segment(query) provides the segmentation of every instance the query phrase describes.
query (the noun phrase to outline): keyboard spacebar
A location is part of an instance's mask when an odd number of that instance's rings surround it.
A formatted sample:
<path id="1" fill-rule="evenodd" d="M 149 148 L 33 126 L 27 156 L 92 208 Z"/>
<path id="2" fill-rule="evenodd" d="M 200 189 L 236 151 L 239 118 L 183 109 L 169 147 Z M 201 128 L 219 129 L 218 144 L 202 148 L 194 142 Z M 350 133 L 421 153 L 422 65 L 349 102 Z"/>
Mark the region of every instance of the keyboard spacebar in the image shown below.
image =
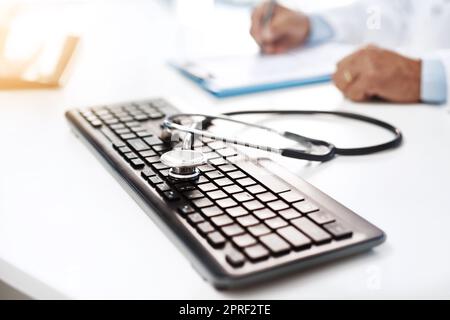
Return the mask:
<path id="1" fill-rule="evenodd" d="M 253 163 L 249 161 L 239 161 L 234 164 L 247 173 L 252 176 L 257 180 L 264 185 L 273 192 L 279 193 L 291 190 L 290 186 L 282 180 L 272 174 L 266 169 L 257 166 Z"/>

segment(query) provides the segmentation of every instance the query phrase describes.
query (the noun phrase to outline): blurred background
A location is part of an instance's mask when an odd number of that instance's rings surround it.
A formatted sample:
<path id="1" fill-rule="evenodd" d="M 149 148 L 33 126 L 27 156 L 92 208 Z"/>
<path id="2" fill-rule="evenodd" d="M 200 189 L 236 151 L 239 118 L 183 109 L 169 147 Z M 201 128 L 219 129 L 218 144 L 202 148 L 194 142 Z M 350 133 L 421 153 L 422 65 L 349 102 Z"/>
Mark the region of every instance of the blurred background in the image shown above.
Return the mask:
<path id="1" fill-rule="evenodd" d="M 0 77 L 4 78 L 13 77 L 19 74 L 31 81 L 48 76 L 53 70 L 63 49 L 65 41 L 69 36 L 79 38 L 82 48 L 77 50 L 84 56 L 83 61 L 92 61 L 95 68 L 101 67 L 103 61 L 107 61 L 113 58 L 118 64 L 125 63 L 127 59 L 145 59 L 151 49 L 151 57 L 155 62 L 155 51 L 160 55 L 161 61 L 172 57 L 183 58 L 195 56 L 241 53 L 258 50 L 249 35 L 250 16 L 251 8 L 261 1 L 249 0 L 68 0 L 25 0 L 19 1 L 7 0 L 0 3 Z M 308 12 L 349 3 L 353 0 L 288 0 L 279 2 L 287 6 L 301 9 Z M 156 45 L 158 50 L 152 50 Z"/>

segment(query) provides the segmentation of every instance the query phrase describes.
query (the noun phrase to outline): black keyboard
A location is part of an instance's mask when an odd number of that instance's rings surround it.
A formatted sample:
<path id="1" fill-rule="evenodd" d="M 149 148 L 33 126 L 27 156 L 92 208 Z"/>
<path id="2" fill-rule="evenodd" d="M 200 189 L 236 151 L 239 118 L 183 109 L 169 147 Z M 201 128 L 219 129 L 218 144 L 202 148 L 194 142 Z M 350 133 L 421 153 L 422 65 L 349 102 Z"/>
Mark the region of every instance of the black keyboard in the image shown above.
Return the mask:
<path id="1" fill-rule="evenodd" d="M 194 147 L 206 155 L 208 162 L 200 167 L 201 175 L 196 181 L 176 181 L 168 177 L 169 168 L 160 162 L 160 156 L 173 147 L 160 139 L 161 124 L 165 116 L 179 112 L 174 106 L 162 99 L 151 100 L 94 107 L 83 110 L 72 110 L 65 113 L 76 134 L 86 142 L 139 204 L 182 249 L 202 276 L 218 288 L 236 287 L 258 282 L 308 266 L 366 250 L 384 241 L 385 235 L 382 231 L 312 186 L 268 159 L 251 159 L 233 147 L 208 138 L 196 141 Z"/>

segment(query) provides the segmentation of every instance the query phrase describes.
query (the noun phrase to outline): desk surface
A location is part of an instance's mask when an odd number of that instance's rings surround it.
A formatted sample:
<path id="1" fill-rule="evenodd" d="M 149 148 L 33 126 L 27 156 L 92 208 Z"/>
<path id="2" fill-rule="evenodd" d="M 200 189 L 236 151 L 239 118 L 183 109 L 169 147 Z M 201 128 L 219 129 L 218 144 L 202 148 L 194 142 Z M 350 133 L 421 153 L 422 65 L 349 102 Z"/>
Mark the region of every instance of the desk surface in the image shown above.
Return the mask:
<path id="1" fill-rule="evenodd" d="M 221 100 L 213 98 L 166 66 L 165 60 L 177 41 L 170 10 L 156 2 L 127 2 L 104 5 L 94 3 L 83 8 L 90 32 L 84 35 L 76 67 L 66 87 L 60 90 L 24 91 L 0 91 L 0 137 L 2 148 L 0 190 L 0 279 L 32 297 L 39 298 L 246 298 L 289 299 L 318 298 L 450 298 L 450 233 L 448 229 L 450 225 L 450 115 L 445 108 L 415 105 L 352 104 L 344 100 L 336 89 L 328 84 Z M 63 115 L 65 110 L 74 107 L 149 97 L 165 96 L 183 108 L 203 112 L 212 112 L 264 106 L 291 108 L 340 108 L 379 117 L 395 124 L 403 130 L 406 139 L 404 145 L 396 151 L 358 158 L 339 158 L 327 164 L 312 166 L 305 162 L 292 162 L 291 168 L 305 179 L 384 230 L 388 236 L 386 243 L 367 253 L 318 267 L 245 290 L 226 292 L 217 291 L 201 279 L 181 253 L 143 212 L 86 148 L 71 134 Z"/>

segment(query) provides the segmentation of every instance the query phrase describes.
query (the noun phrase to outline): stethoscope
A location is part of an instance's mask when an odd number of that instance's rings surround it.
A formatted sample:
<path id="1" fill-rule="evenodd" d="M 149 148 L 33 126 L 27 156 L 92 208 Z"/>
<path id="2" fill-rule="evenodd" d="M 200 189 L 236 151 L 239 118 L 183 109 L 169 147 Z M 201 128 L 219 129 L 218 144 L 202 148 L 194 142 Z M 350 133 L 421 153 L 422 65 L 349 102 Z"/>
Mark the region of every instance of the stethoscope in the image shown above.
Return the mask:
<path id="1" fill-rule="evenodd" d="M 402 133 L 398 128 L 386 122 L 374 118 L 359 114 L 347 112 L 306 110 L 253 110 L 245 111 L 230 112 L 215 116 L 211 115 L 183 113 L 167 116 L 163 123 L 162 139 L 179 141 L 179 137 L 173 140 L 173 132 L 185 133 L 181 148 L 168 151 L 161 156 L 161 162 L 169 167 L 169 176 L 174 179 L 181 180 L 187 180 L 196 179 L 200 173 L 198 167 L 206 163 L 206 157 L 202 152 L 194 149 L 194 140 L 198 137 L 204 137 L 229 144 L 244 146 L 278 154 L 282 156 L 298 159 L 323 162 L 331 160 L 337 155 L 354 156 L 371 154 L 398 147 L 402 141 Z M 394 136 L 390 141 L 374 145 L 352 148 L 339 148 L 330 142 L 312 138 L 288 131 L 282 131 L 259 124 L 255 124 L 232 118 L 233 116 L 253 114 L 300 115 L 330 115 L 368 123 L 379 127 L 391 132 Z M 280 148 L 272 147 L 262 144 L 257 144 L 215 134 L 201 128 L 208 128 L 216 120 L 221 120 L 267 131 L 293 141 L 303 146 L 305 148 Z M 188 125 L 183 124 L 183 120 L 201 118 L 200 121 L 192 122 Z"/>

